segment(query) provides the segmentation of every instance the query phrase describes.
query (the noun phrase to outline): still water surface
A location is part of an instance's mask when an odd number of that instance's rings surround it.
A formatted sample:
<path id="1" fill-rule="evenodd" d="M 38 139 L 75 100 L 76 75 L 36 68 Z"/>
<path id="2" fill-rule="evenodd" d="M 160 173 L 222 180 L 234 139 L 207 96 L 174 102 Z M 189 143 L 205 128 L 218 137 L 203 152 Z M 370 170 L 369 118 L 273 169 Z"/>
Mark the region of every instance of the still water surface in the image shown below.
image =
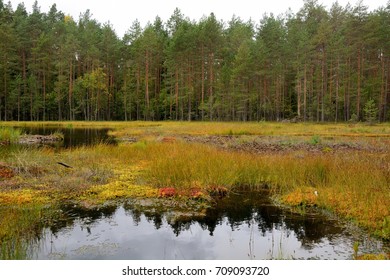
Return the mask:
<path id="1" fill-rule="evenodd" d="M 360 242 L 360 252 L 377 252 L 383 250 L 383 245 L 378 241 L 372 240 L 358 230 L 318 213 L 299 215 L 273 205 L 265 193 L 242 193 L 231 195 L 223 200 L 214 208 L 209 210 L 205 218 L 196 218 L 185 221 L 170 221 L 170 213 L 160 214 L 148 214 L 134 209 L 131 201 L 118 207 L 109 207 L 93 212 L 71 207 L 64 208 L 64 212 L 69 218 L 60 226 L 46 229 L 40 243 L 36 245 L 34 258 L 41 259 L 216 259 L 351 259 L 353 254 L 353 245 L 356 240 Z"/>
<path id="2" fill-rule="evenodd" d="M 54 127 L 49 127 L 22 127 L 23 132 L 27 134 L 36 135 L 49 135 L 56 132 L 60 132 L 63 133 L 64 137 L 63 141 L 53 144 L 55 146 L 66 148 L 81 146 L 88 146 L 100 143 L 107 143 L 114 144 L 115 140 L 111 137 L 106 134 L 110 130 L 106 128 L 97 129 L 95 128 L 74 128 Z"/>

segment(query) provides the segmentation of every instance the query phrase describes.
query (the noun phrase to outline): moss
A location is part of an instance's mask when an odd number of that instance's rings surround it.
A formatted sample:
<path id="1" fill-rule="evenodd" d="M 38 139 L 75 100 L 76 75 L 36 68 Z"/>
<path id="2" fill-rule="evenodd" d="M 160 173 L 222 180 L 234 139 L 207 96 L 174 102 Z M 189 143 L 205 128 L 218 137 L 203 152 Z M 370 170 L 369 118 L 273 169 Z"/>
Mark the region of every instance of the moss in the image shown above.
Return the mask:
<path id="1" fill-rule="evenodd" d="M 389 260 L 389 256 L 387 256 L 384 254 L 366 254 L 362 255 L 359 255 L 354 259 L 359 260 Z"/>
<path id="2" fill-rule="evenodd" d="M 303 188 L 298 188 L 291 192 L 281 197 L 281 201 L 285 204 L 289 205 L 290 206 L 316 206 L 318 202 L 317 203 L 318 197 L 318 193 L 316 189 L 308 187 L 301 187 Z"/>
<path id="3" fill-rule="evenodd" d="M 0 205 L 6 206 L 7 205 L 16 205 L 21 206 L 19 205 L 34 204 L 47 204 L 51 203 L 51 200 L 49 196 L 44 192 L 38 190 L 28 189 L 22 189 L 20 190 L 12 191 L 0 192 Z"/>

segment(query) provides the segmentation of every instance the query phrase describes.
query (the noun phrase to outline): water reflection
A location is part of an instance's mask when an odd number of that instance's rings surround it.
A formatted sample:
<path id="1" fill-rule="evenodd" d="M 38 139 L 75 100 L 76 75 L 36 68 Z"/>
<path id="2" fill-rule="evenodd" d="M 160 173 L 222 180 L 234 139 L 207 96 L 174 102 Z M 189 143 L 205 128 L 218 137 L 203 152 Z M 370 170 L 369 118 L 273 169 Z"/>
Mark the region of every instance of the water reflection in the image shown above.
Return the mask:
<path id="1" fill-rule="evenodd" d="M 75 128 L 53 127 L 49 126 L 37 127 L 22 127 L 23 132 L 27 134 L 34 135 L 49 135 L 54 133 L 59 132 L 63 133 L 64 137 L 63 142 L 53 144 L 51 145 L 67 148 L 81 146 L 89 146 L 95 144 L 102 143 L 115 144 L 115 139 L 107 135 L 109 129 L 105 128 L 95 129 L 97 128 Z"/>
<path id="2" fill-rule="evenodd" d="M 298 215 L 272 205 L 266 194 L 234 194 L 223 200 L 214 208 L 208 211 L 206 217 L 183 220 L 171 220 L 168 213 L 153 214 L 152 211 L 142 212 L 130 202 L 117 208 L 113 207 L 102 208 L 98 211 L 83 210 L 72 206 L 63 208 L 65 220 L 46 230 L 45 237 L 37 249 L 35 257 L 39 259 L 204 259 L 272 259 L 276 258 L 291 259 L 350 259 L 353 253 L 353 244 L 357 239 L 362 245 L 361 252 L 376 252 L 382 249 L 382 244 L 370 240 L 363 234 L 352 231 L 335 221 L 317 214 Z"/>

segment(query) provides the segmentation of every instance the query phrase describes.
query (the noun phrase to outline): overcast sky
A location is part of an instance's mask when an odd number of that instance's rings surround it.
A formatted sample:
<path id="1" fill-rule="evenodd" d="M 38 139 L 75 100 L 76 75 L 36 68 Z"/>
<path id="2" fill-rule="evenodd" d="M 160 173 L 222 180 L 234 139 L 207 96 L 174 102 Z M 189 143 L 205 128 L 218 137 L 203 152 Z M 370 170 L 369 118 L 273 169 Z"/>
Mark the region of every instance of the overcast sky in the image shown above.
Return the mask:
<path id="1" fill-rule="evenodd" d="M 102 23 L 110 22 L 120 37 L 128 30 L 134 20 L 138 19 L 143 27 L 148 21 L 153 22 L 158 14 L 164 22 L 169 19 L 176 7 L 180 9 L 183 14 L 191 19 L 197 21 L 204 15 L 208 15 L 213 11 L 217 18 L 228 22 L 234 14 L 244 20 L 251 19 L 258 23 L 264 13 L 277 15 L 285 13 L 290 8 L 295 14 L 303 5 L 303 0 L 195 0 L 139 0 L 135 1 L 125 0 L 111 0 L 107 1 L 91 0 L 37 0 L 42 12 L 47 12 L 54 2 L 57 4 L 57 9 L 77 20 L 80 14 L 88 9 L 92 12 L 92 17 Z M 372 10 L 385 5 L 388 0 L 366 0 L 362 2 Z M 11 0 L 14 10 L 20 2 L 24 2 L 28 12 L 31 12 L 31 8 L 35 0 Z M 343 6 L 350 2 L 353 7 L 359 0 L 338 0 L 339 4 Z M 337 0 L 319 0 L 318 1 L 328 8 Z"/>

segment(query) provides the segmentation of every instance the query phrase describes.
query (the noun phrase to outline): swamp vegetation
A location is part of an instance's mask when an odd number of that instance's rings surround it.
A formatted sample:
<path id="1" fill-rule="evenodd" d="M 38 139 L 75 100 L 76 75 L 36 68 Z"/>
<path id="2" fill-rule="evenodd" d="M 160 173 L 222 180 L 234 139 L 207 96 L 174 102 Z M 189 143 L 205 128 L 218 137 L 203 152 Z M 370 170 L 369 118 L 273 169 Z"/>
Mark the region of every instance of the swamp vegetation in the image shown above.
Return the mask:
<path id="1" fill-rule="evenodd" d="M 12 147 L 4 142 L 0 148 L 0 259 L 17 259 L 28 258 L 32 243 L 40 239 L 44 228 L 52 226 L 62 221 L 61 206 L 74 205 L 83 209 L 98 209 L 135 200 L 141 208 L 147 205 L 157 211 L 175 210 L 178 214 L 177 219 L 200 218 L 219 201 L 232 194 L 245 190 L 259 192 L 266 190 L 272 198 L 274 204 L 283 206 L 303 215 L 312 208 L 330 213 L 367 231 L 374 238 L 389 242 L 390 238 L 390 127 L 387 123 L 373 126 L 362 124 L 253 123 L 149 122 L 54 122 L 18 123 L 4 122 L 0 131 L 12 134 L 15 130 L 10 128 L 17 126 L 20 133 L 28 127 L 76 128 L 85 127 L 110 128 L 109 134 L 117 140 L 116 144 L 99 143 L 89 146 L 75 146 L 64 149 L 48 145 L 35 146 L 18 145 Z M 388 258 L 388 252 L 382 252 L 375 258 Z"/>

